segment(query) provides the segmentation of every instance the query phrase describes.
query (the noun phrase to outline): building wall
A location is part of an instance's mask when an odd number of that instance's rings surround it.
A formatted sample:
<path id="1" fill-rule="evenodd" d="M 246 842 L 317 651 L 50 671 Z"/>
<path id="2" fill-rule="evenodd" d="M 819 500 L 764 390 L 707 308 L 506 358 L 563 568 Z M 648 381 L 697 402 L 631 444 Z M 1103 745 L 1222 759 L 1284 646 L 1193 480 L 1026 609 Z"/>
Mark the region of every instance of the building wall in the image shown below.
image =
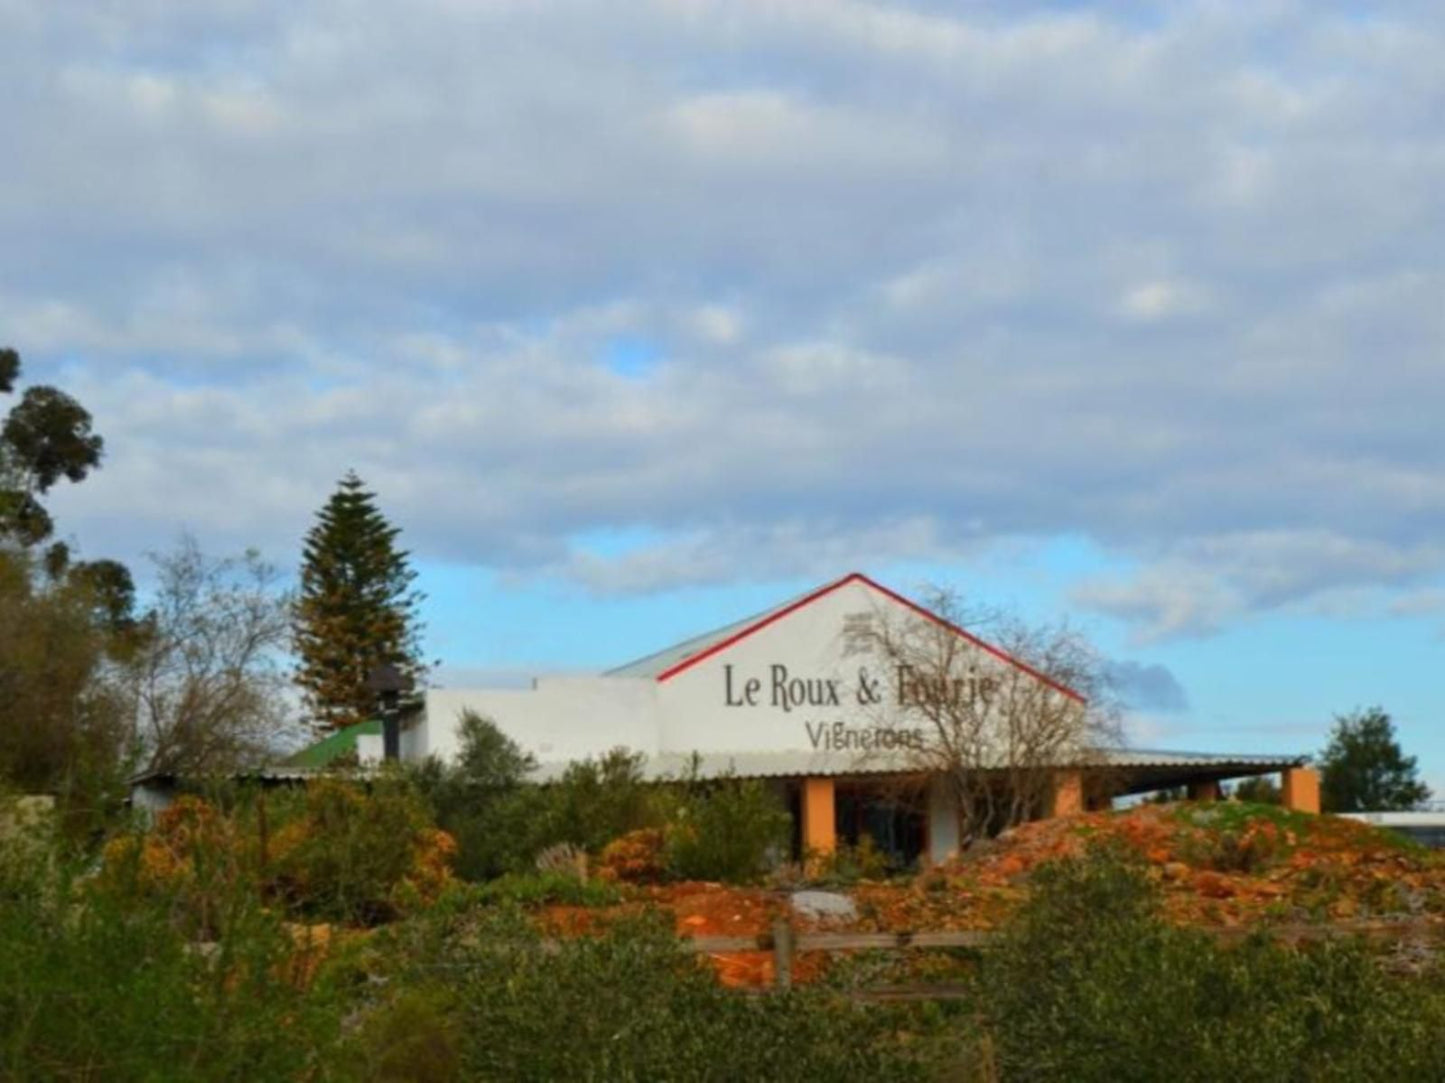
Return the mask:
<path id="1" fill-rule="evenodd" d="M 373 765 L 381 763 L 384 757 L 384 736 L 379 734 L 359 734 L 355 740 L 355 746 L 357 762 L 362 765 Z M 403 760 L 422 759 L 422 756 L 411 757 L 404 746 L 405 737 L 400 755 Z"/>
<path id="2" fill-rule="evenodd" d="M 459 721 L 464 710 L 470 709 L 493 721 L 501 730 L 542 763 L 560 763 L 601 755 L 618 745 L 655 757 L 660 751 L 655 681 L 633 678 L 541 678 L 531 690 L 440 690 L 427 693 L 424 723 L 409 730 L 410 747 L 403 747 L 403 758 L 435 757 L 453 759 L 459 750 Z"/>
<path id="3" fill-rule="evenodd" d="M 881 614 L 879 596 L 859 582 L 847 585 L 664 680 L 658 686 L 663 746 L 669 750 L 804 752 L 826 750 L 841 737 L 847 751 L 856 751 L 861 759 L 881 749 L 851 746 L 879 742 L 884 729 L 898 731 L 903 721 L 891 701 L 889 669 L 880 659 L 860 651 L 867 639 L 849 638 L 848 629 L 898 613 L 896 606 Z M 876 686 L 880 692 L 875 703 L 868 690 Z"/>
<path id="4" fill-rule="evenodd" d="M 937 628 L 932 622 L 860 581 L 851 581 L 719 650 L 660 676 L 543 678 L 531 690 L 450 690 L 428 693 L 424 723 L 409 730 L 403 742 L 404 758 L 456 755 L 457 720 L 468 707 L 489 718 L 544 765 L 600 755 L 620 745 L 673 763 L 695 751 L 724 762 L 732 754 L 756 764 L 773 754 L 835 773 L 850 767 L 863 770 L 918 764 L 910 748 L 930 739 L 917 720 L 901 709 L 898 668 L 870 652 L 866 626 L 884 621 Z M 983 649 L 965 644 L 966 663 L 956 671 L 981 683 L 1018 672 Z"/>

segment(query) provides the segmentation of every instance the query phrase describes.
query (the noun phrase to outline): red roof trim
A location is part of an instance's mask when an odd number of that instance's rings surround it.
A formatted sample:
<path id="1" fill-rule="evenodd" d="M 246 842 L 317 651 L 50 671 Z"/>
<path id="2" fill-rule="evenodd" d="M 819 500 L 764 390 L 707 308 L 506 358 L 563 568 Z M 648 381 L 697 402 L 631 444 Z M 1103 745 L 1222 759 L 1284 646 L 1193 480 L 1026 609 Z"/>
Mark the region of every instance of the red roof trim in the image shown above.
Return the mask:
<path id="1" fill-rule="evenodd" d="M 657 676 L 656 680 L 660 683 L 731 647 L 735 644 L 849 583 L 859 582 L 959 636 L 1002 661 L 1019 669 L 1064 695 L 1081 703 L 1087 702 L 1084 696 L 998 648 L 861 573 L 854 572 L 813 592 L 697 654 L 684 659 Z"/>
<path id="2" fill-rule="evenodd" d="M 656 679 L 659 683 L 729 648 L 735 644 L 850 582 L 863 579 L 860 573 L 853 573 L 807 595 L 782 609 L 771 614 L 705 650 L 682 660 L 658 675 Z"/>
<path id="3" fill-rule="evenodd" d="M 1086 698 L 1075 690 L 1049 677 L 1042 672 L 962 628 L 942 618 L 918 604 L 859 573 L 854 573 L 854 577 L 881 593 L 931 621 L 962 637 L 993 656 L 1019 669 L 1064 695 L 1082 704 L 1087 702 Z"/>

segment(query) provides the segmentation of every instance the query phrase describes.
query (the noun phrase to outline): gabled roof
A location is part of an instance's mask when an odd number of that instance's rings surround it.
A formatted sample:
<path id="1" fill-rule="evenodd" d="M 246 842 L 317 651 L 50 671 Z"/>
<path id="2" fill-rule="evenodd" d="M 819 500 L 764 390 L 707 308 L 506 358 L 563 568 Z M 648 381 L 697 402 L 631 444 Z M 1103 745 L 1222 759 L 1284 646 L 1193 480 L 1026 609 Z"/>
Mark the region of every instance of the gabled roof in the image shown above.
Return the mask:
<path id="1" fill-rule="evenodd" d="M 855 572 L 763 612 L 695 637 L 607 672 L 604 676 L 648 678 L 663 682 L 829 594 L 851 583 L 860 583 L 886 598 L 951 631 L 1004 662 L 1018 668 L 1065 695 L 1082 703 L 1083 696 L 1002 650 L 862 574 Z"/>
<path id="2" fill-rule="evenodd" d="M 354 759 L 357 747 L 357 738 L 361 736 L 382 735 L 382 724 L 379 718 L 354 724 L 330 734 L 321 740 L 294 753 L 278 766 L 285 768 L 319 769 L 330 766 L 337 760 L 343 758 Z"/>
<path id="3" fill-rule="evenodd" d="M 725 646 L 791 612 L 824 593 L 849 580 L 844 579 L 821 590 L 812 590 L 759 613 L 708 632 L 690 638 L 682 642 L 603 673 L 606 677 L 634 677 L 664 679 L 682 664 L 710 655 L 721 646 Z"/>

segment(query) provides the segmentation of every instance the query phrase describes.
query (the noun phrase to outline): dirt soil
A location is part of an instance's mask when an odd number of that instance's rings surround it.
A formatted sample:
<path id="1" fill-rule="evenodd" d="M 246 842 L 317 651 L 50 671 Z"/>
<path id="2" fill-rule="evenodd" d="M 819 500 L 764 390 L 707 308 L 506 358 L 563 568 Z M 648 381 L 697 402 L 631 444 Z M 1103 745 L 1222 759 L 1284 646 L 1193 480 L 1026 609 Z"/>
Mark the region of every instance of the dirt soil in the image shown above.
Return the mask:
<path id="1" fill-rule="evenodd" d="M 1162 890 L 1166 914 L 1178 923 L 1220 927 L 1371 919 L 1445 921 L 1445 857 L 1401 841 L 1397 836 L 1350 820 L 1293 813 L 1273 807 L 1221 802 L 1142 806 L 1123 811 L 1090 813 L 1024 825 L 970 851 L 954 863 L 904 879 L 861 883 L 836 889 L 855 900 L 857 919 L 799 926 L 801 930 L 894 931 L 996 929 L 1026 896 L 1029 873 L 1040 864 L 1083 851 L 1092 843 L 1118 844 L 1141 855 Z M 628 908 L 652 904 L 671 910 L 684 937 L 762 935 L 787 908 L 787 891 L 686 883 L 649 887 Z M 760 951 L 711 956 L 721 980 L 734 985 L 763 985 L 773 981 L 771 953 Z M 548 917 L 557 927 L 583 931 L 586 916 L 555 912 Z M 797 979 L 807 981 L 827 960 L 803 956 L 797 962 Z"/>

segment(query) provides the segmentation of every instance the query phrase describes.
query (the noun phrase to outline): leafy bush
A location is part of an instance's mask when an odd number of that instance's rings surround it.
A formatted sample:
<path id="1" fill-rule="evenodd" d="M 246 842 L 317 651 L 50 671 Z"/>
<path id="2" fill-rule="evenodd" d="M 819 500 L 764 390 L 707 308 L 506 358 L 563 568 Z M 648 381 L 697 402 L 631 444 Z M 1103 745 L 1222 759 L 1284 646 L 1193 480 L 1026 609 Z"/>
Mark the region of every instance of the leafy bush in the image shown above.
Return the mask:
<path id="1" fill-rule="evenodd" d="M 117 897 L 127 896 L 166 905 L 187 934 L 209 939 L 221 934 L 226 905 L 240 893 L 259 894 L 260 886 L 253 863 L 244 856 L 244 843 L 235 822 L 198 797 L 184 796 L 156 816 L 152 829 L 127 831 L 112 838 L 103 848 L 99 885 Z"/>
<path id="2" fill-rule="evenodd" d="M 610 842 L 603 850 L 599 861 L 603 874 L 613 879 L 636 884 L 657 883 L 666 877 L 666 835 L 662 829 L 645 828 L 630 832 Z"/>
<path id="3" fill-rule="evenodd" d="M 1236 783 L 1230 791 L 1230 797 L 1236 801 L 1257 804 L 1278 805 L 1282 803 L 1282 793 L 1280 785 L 1267 775 L 1247 778 Z"/>
<path id="4" fill-rule="evenodd" d="M 621 901 L 622 896 L 616 886 L 600 880 L 583 881 L 572 875 L 553 872 L 527 875 L 509 874 L 472 888 L 469 897 L 479 903 L 486 905 L 508 904 L 528 908 L 552 905 L 591 907 L 609 906 Z"/>
<path id="5" fill-rule="evenodd" d="M 109 887 L 156 899 L 163 898 L 188 921 L 187 929 L 198 936 L 215 935 L 219 903 L 240 891 L 279 905 L 291 916 L 368 924 L 389 920 L 436 897 L 451 882 L 450 859 L 455 847 L 449 835 L 432 827 L 424 805 L 409 787 L 394 779 L 383 779 L 369 789 L 337 780 L 316 780 L 304 793 L 273 799 L 264 793 L 228 812 L 194 796 L 183 797 L 157 816 L 151 830 L 119 834 L 104 846 L 101 878 Z"/>
<path id="6" fill-rule="evenodd" d="M 426 807 L 411 788 L 397 780 L 382 780 L 368 789 L 325 778 L 311 783 L 306 792 L 304 814 L 278 831 L 272 841 L 268 882 L 292 907 L 309 916 L 368 924 L 388 920 L 436 897 L 451 881 L 450 862 L 456 846 L 450 835 L 432 826 Z"/>
<path id="7" fill-rule="evenodd" d="M 449 987 L 429 982 L 399 988 L 368 1013 L 363 1031 L 354 1039 L 345 1057 L 346 1076 L 375 1083 L 450 1083 L 464 1078 L 461 1065 L 462 1039 L 454 995 Z"/>
<path id="8" fill-rule="evenodd" d="M 667 919 L 653 914 L 621 923 L 601 935 L 560 941 L 547 951 L 530 923 L 514 912 L 453 913 L 400 927 L 390 945 L 397 983 L 410 988 L 435 981 L 435 966 L 444 964 L 463 1078 L 518 1081 L 587 1080 L 682 1080 L 693 1081 L 853 1079 L 906 1080 L 924 1078 L 922 1066 L 895 1034 L 895 1016 L 887 1009 L 861 1007 L 822 991 L 803 991 L 761 999 L 726 991 L 692 955 L 680 951 Z"/>
<path id="9" fill-rule="evenodd" d="M 593 854 L 599 854 L 608 843 L 635 830 L 661 825 L 663 812 L 657 787 L 644 781 L 642 767 L 645 756 L 617 747 L 599 759 L 589 758 L 569 764 L 560 780 L 543 788 L 547 807 L 542 830 L 546 845 L 567 841 Z"/>
<path id="10" fill-rule="evenodd" d="M 200 946 L 176 915 L 189 911 L 191 884 L 178 883 L 173 894 L 162 881 L 149 881 L 144 891 L 112 872 L 109 878 L 84 880 L 58 856 L 46 863 L 0 864 L 0 1079 L 129 1081 L 322 1078 L 340 1037 L 340 1021 L 348 1010 L 345 992 L 323 980 L 304 990 L 290 980 L 294 947 L 278 917 L 262 909 L 252 887 L 238 883 L 210 895 L 215 942 Z"/>
<path id="11" fill-rule="evenodd" d="M 642 756 L 617 748 L 599 760 L 587 759 L 571 764 L 558 782 L 541 786 L 525 781 L 535 762 L 489 720 L 469 711 L 462 717 L 459 755 L 455 765 L 429 764 L 416 774 L 416 780 L 433 805 L 437 822 L 457 840 L 456 872 L 465 879 L 476 881 L 529 870 L 540 852 L 565 843 L 595 855 L 614 839 L 638 828 L 662 825 L 654 789 L 641 778 Z"/>
<path id="12" fill-rule="evenodd" d="M 529 754 L 524 752 L 489 719 L 470 709 L 461 712 L 458 729 L 459 753 L 455 769 L 456 779 L 467 787 L 483 791 L 503 790 L 520 784 L 536 766 L 536 760 Z"/>
<path id="13" fill-rule="evenodd" d="M 33 890 L 39 882 L 36 871 L 50 862 L 59 842 L 59 835 L 54 803 L 51 798 L 42 796 L 12 797 L 0 789 L 0 903 L 5 897 L 2 890 L 23 891 Z"/>
<path id="14" fill-rule="evenodd" d="M 437 801 L 437 823 L 456 840 L 457 852 L 454 866 L 457 876 L 469 881 L 484 881 L 509 872 L 520 873 L 531 868 L 536 854 L 549 843 L 539 826 L 546 821 L 547 805 L 546 795 L 540 787 L 528 784 L 497 791 L 460 791 L 455 797 Z"/>
<path id="15" fill-rule="evenodd" d="M 807 879 L 816 883 L 834 886 L 852 885 L 861 881 L 886 879 L 890 871 L 890 855 L 878 849 L 871 836 L 864 834 L 856 846 L 839 844 L 831 854 L 810 853 L 804 863 Z"/>
<path id="16" fill-rule="evenodd" d="M 1155 891 L 1143 868 L 1119 854 L 1097 852 L 1039 868 L 1032 893 L 1000 951 L 984 957 L 982 1002 L 987 1008 L 1004 1078 L 1026 1080 L 1319 1080 L 1375 1080 L 1386 1064 L 1393 1079 L 1445 1078 L 1445 1051 L 1435 1039 L 1445 1021 L 1445 995 L 1423 982 L 1390 975 L 1360 945 L 1333 943 L 1296 951 L 1259 938 L 1225 947 L 1201 931 L 1169 927 L 1159 916 Z"/>
<path id="17" fill-rule="evenodd" d="M 669 784 L 647 782 L 643 773 L 644 756 L 621 748 L 570 764 L 559 780 L 542 786 L 525 781 L 535 762 L 488 720 L 469 712 L 462 719 L 460 754 L 453 766 L 432 762 L 413 775 L 430 801 L 438 822 L 457 842 L 455 869 L 460 877 L 475 882 L 529 871 L 540 854 L 560 846 L 572 846 L 596 858 L 618 879 L 649 883 L 669 876 L 693 879 L 749 881 L 760 877 L 787 839 L 789 824 L 786 812 L 759 782 L 729 779 L 703 783 L 696 772 Z"/>
<path id="18" fill-rule="evenodd" d="M 667 866 L 672 875 L 682 879 L 735 882 L 751 882 L 763 877 L 786 844 L 791 827 L 789 816 L 775 796 L 758 781 L 727 778 L 710 783 L 686 782 L 666 828 Z"/>

